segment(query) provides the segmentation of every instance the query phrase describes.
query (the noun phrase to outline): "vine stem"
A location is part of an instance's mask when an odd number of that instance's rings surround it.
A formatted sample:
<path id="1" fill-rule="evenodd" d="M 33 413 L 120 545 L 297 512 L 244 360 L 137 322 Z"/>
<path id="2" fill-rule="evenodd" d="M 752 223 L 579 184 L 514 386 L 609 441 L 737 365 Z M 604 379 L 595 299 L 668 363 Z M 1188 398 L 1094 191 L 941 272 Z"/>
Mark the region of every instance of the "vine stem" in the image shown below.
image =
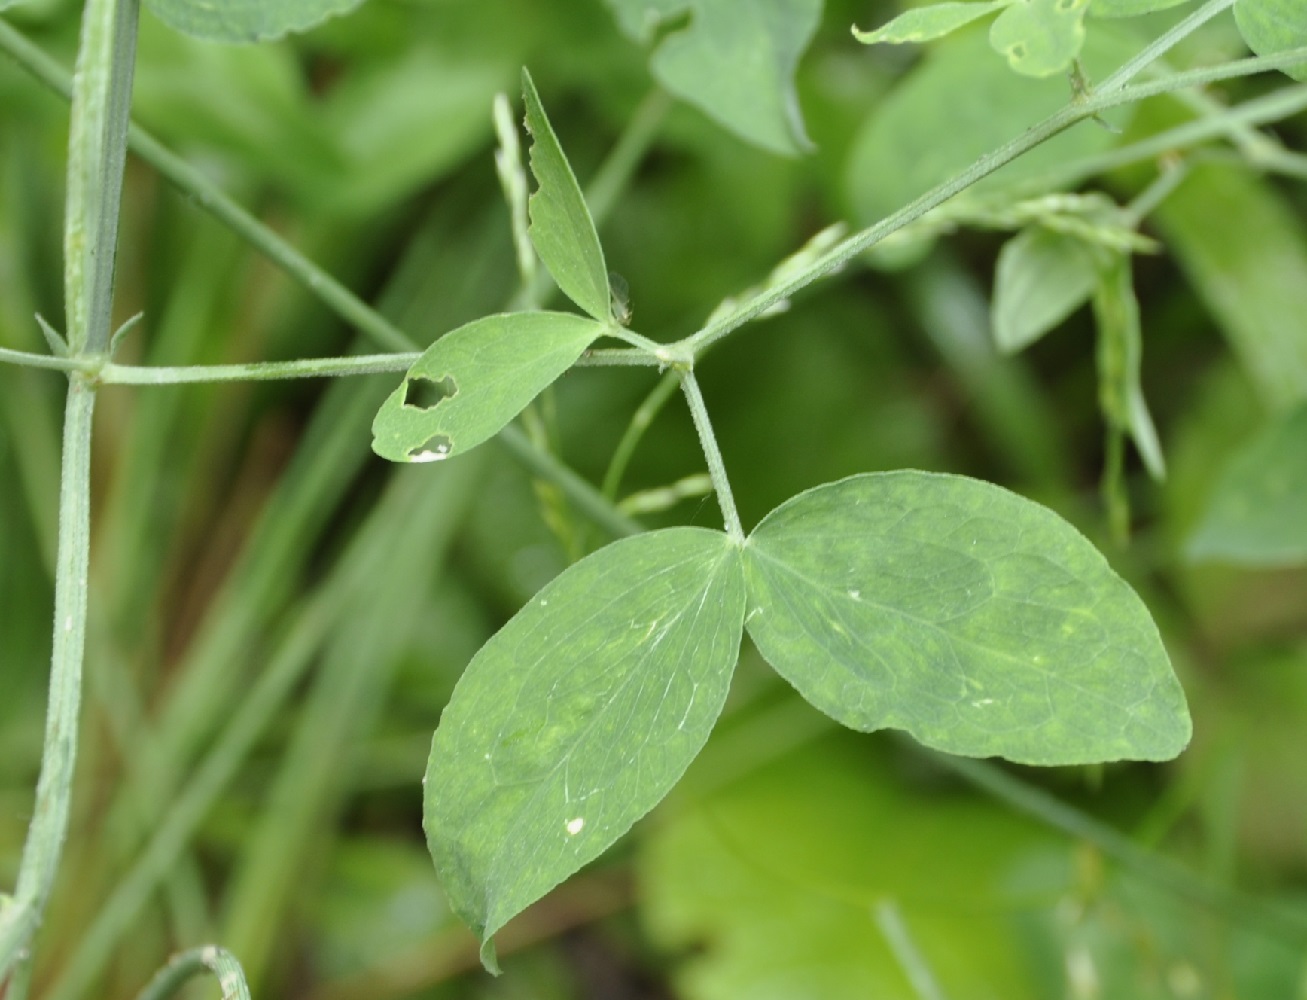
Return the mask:
<path id="1" fill-rule="evenodd" d="M 0 981 L 17 967 L 8 1000 L 21 1000 L 26 991 L 30 944 L 40 924 L 55 880 L 67 831 L 76 754 L 86 627 L 90 515 L 90 458 L 96 383 L 92 377 L 76 370 L 70 372 L 64 422 L 51 674 L 44 746 L 33 814 L 19 867 L 15 894 L 0 910 Z M 127 140 L 139 0 L 88 0 L 84 11 L 76 70 L 72 81 L 65 241 L 66 342 L 71 360 L 87 360 L 107 353 L 111 338 L 111 304 L 118 219 Z"/>
<path id="2" fill-rule="evenodd" d="M 1094 89 L 1110 92 L 1118 89 L 1213 17 L 1234 5 L 1235 0 L 1209 0 L 1205 4 L 1155 39 L 1133 58 L 1129 60 L 1097 85 Z"/>
<path id="3" fill-rule="evenodd" d="M 693 372 L 687 369 L 682 376 L 681 382 L 706 459 L 709 471 L 722 513 L 727 534 L 739 546 L 743 546 L 745 538 L 725 469 L 724 463 L 709 418 L 704 400 Z"/>
<path id="4" fill-rule="evenodd" d="M 177 993 L 189 978 L 208 972 L 217 977 L 222 993 L 222 1000 L 251 1000 L 251 995 L 240 963 L 226 950 L 212 946 L 206 946 L 179 953 L 157 974 L 138 996 L 137 1000 L 165 1000 Z"/>

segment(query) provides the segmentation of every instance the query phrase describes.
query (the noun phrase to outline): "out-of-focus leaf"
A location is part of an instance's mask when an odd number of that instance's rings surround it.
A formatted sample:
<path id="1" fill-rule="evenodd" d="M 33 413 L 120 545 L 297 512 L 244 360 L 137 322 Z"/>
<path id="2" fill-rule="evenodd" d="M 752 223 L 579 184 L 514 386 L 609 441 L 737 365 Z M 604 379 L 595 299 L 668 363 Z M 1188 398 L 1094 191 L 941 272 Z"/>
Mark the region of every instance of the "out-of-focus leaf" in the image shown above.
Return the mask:
<path id="1" fill-rule="evenodd" d="M 1294 565 L 1307 561 L 1307 403 L 1274 421 L 1234 455 L 1219 479 L 1207 509 L 1187 549 L 1193 558 L 1262 566 Z"/>
<path id="2" fill-rule="evenodd" d="M 1066 103 L 1068 90 L 1065 80 L 1030 80 L 1015 75 L 997 59 L 984 38 L 970 33 L 943 41 L 882 100 L 875 104 L 852 146 L 847 167 L 847 186 L 856 222 L 870 224 L 891 213 L 929 189 L 960 172 L 980 156 L 1002 145 Z M 1039 178 L 1053 165 L 1107 150 L 1116 140 L 1106 129 L 1090 125 L 1076 127 L 1042 145 L 975 185 L 964 197 L 990 195 L 1019 186 L 1040 190 Z M 1115 67 L 1132 53 L 1132 43 L 1111 31 L 1097 30 L 1086 41 L 1083 56 L 1091 76 Z"/>
<path id="3" fill-rule="evenodd" d="M 228 42 L 254 42 L 274 39 L 289 33 L 304 31 L 331 17 L 346 13 L 358 7 L 362 0 L 209 0 L 145 0 L 146 5 L 159 17 L 180 31 L 206 40 Z"/>
<path id="4" fill-rule="evenodd" d="M 1027 228 L 1005 243 L 998 257 L 991 314 L 994 339 L 1000 349 L 1010 353 L 1024 349 L 1059 324 L 1091 297 L 1099 276 L 1092 253 L 1079 238 L 1036 225 Z"/>
<path id="5" fill-rule="evenodd" d="M 458 684 L 434 738 L 426 779 L 425 824 L 429 847 L 453 909 L 483 941 L 482 960 L 494 968 L 493 935 L 512 917 L 610 846 L 667 793 L 701 749 L 723 705 L 739 649 L 745 596 L 738 550 L 721 532 L 675 527 L 619 541 L 581 560 L 548 585 L 481 649 Z"/>
<path id="6" fill-rule="evenodd" d="M 1187 275 L 1194 294 L 1205 303 L 1263 397 L 1276 409 L 1285 409 L 1307 398 L 1307 265 L 1307 236 L 1292 207 L 1262 178 L 1238 167 L 1214 163 L 1195 165 L 1181 185 L 1153 213 L 1167 245 Z"/>
<path id="7" fill-rule="evenodd" d="M 670 92 L 691 103 L 750 142 L 778 153 L 793 155 L 810 149 L 794 86 L 794 76 L 799 60 L 820 23 L 823 0 L 607 0 L 624 32 L 642 43 L 649 43 L 661 26 L 688 15 L 689 25 L 677 27 L 661 39 L 649 63 L 654 76 Z"/>
<path id="8" fill-rule="evenodd" d="M 1234 8 L 1235 20 L 1244 39 L 1252 50 L 1259 55 L 1269 55 L 1297 48 L 1307 47 L 1307 12 L 1301 0 L 1237 0 Z M 1287 75 L 1300 81 L 1307 81 L 1307 63 L 1283 70 Z"/>
<path id="9" fill-rule="evenodd" d="M 1191 0 L 1090 0 L 1089 15 L 1096 17 L 1112 18 L 1136 16 L 1180 5 Z"/>
<path id="10" fill-rule="evenodd" d="M 1013 0 L 991 0 L 991 2 L 951 2 L 931 5 L 906 11 L 875 31 L 863 31 L 855 27 L 853 31 L 856 38 L 864 44 L 885 43 L 889 44 L 918 43 L 941 38 L 988 14 L 1008 6 Z"/>
<path id="11" fill-rule="evenodd" d="M 945 752 L 1047 765 L 1124 759 L 1170 760 L 1190 739 L 1190 721 L 1181 689 L 1147 608 L 1090 543 L 1052 511 L 993 485 L 959 476 L 901 472 L 856 476 L 802 493 L 768 515 L 749 538 L 745 561 L 750 609 L 746 627 L 763 657 L 811 703 L 844 725 L 864 731 L 896 727 Z"/>
<path id="12" fill-rule="evenodd" d="M 494 315 L 476 320 L 441 337 L 415 362 L 399 386 L 383 403 L 373 423 L 373 450 L 380 456 L 399 463 L 440 461 L 471 449 L 494 435 L 577 360 L 586 347 L 604 332 L 604 325 L 574 314 L 541 312 Z"/>
<path id="13" fill-rule="evenodd" d="M 1115 259 L 1101 273 L 1093 299 L 1095 317 L 1098 330 L 1099 395 L 1101 408 L 1110 426 L 1130 436 L 1151 475 L 1159 480 L 1165 476 L 1165 463 L 1157 433 L 1143 395 L 1140 379 L 1142 344 L 1138 302 L 1134 292 L 1130 257 L 1117 254 Z"/>
<path id="14" fill-rule="evenodd" d="M 1030 931 L 1040 909 L 1054 902 L 1070 881 L 1069 853 L 1056 837 L 990 803 L 965 795 L 916 791 L 897 780 L 885 755 L 851 734 L 834 734 L 754 773 L 658 830 L 640 861 L 642 915 L 656 941 L 676 953 L 699 948 L 676 969 L 677 994 L 691 1000 L 736 1000 L 741 997 L 793 1000 L 921 1000 L 875 918 L 875 909 L 890 902 L 900 911 L 915 948 L 943 996 L 991 1000 L 1032 1000 L 1041 995 L 1028 953 L 1038 940 Z"/>
<path id="15" fill-rule="evenodd" d="M 990 30 L 990 42 L 994 49 L 1006 57 L 1012 69 L 1025 76 L 1046 77 L 1067 70 L 1083 48 L 1085 37 L 1084 20 L 1089 0 L 1017 0 L 996 19 Z"/>
<path id="16" fill-rule="evenodd" d="M 529 200 L 530 236 L 538 254 L 561 290 L 579 306 L 597 320 L 608 320 L 611 309 L 611 294 L 607 267 L 595 226 L 575 176 L 544 111 L 529 73 L 523 70 L 523 89 L 526 108 L 526 125 L 533 138 L 529 156 L 531 169 L 539 187 Z"/>

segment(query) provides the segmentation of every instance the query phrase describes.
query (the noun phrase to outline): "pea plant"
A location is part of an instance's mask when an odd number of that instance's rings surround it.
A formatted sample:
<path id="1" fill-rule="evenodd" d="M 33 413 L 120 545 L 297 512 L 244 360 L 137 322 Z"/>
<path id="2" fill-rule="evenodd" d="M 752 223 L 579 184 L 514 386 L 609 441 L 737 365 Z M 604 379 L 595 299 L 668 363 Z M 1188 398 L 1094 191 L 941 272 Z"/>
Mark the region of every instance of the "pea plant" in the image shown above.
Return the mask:
<path id="1" fill-rule="evenodd" d="M 50 702 L 37 800 L 14 891 L 0 897 L 0 979 L 6 1000 L 26 997 L 32 947 L 57 873 L 69 820 L 87 623 L 92 412 L 102 386 L 404 373 L 372 422 L 373 451 L 391 462 L 429 466 L 432 480 L 496 435 L 510 441 L 528 464 L 621 538 L 581 558 L 544 587 L 471 658 L 435 731 L 424 783 L 426 841 L 453 910 L 476 932 L 485 968 L 498 972 L 494 938 L 512 918 L 603 853 L 669 793 L 704 747 L 724 707 L 745 634 L 774 671 L 821 713 L 859 733 L 895 729 L 942 753 L 1044 766 L 1175 758 L 1192 738 L 1187 702 L 1147 606 L 1084 535 L 1048 507 L 967 476 L 908 470 L 858 474 L 799 492 L 746 529 L 696 372 L 714 346 L 789 303 L 798 291 L 873 254 L 907 253 L 960 226 L 1014 231 L 998 262 L 992 320 L 997 345 L 1010 353 L 1028 348 L 1088 301 L 1095 319 L 1099 407 L 1105 431 L 1103 494 L 1111 528 L 1124 540 L 1131 522 L 1123 480 L 1127 441 L 1158 480 L 1167 467 L 1141 387 L 1142 332 L 1132 276 L 1133 257 L 1158 248 L 1138 227 L 1176 188 L 1185 166 L 1172 156 L 1133 203 L 1068 189 L 1121 163 L 1147 161 L 1215 134 L 1246 141 L 1251 126 L 1292 109 L 1216 113 L 1081 166 L 1074 176 L 1042 178 L 1020 194 L 987 195 L 975 185 L 1067 130 L 1111 130 L 1114 110 L 1218 81 L 1276 70 L 1307 81 L 1307 21 L 1296 0 L 1206 0 L 1102 79 L 1093 79 L 1081 55 L 1101 23 L 1181 6 L 1186 0 L 982 0 L 917 7 L 879 27 L 852 30 L 857 41 L 873 46 L 934 41 L 994 14 L 988 44 L 1020 77 L 1066 76 L 1067 103 L 863 230 L 827 229 L 680 339 L 656 340 L 638 331 L 623 281 L 610 270 L 593 215 L 529 73 L 521 75 L 530 162 L 524 167 L 506 100 L 497 104 L 498 168 L 510 210 L 523 291 L 510 308 L 453 328 L 424 350 L 130 121 L 137 0 L 87 0 L 72 83 L 19 33 L 0 21 L 3 49 L 51 87 L 71 95 L 63 332 L 41 319 L 49 355 L 0 348 L 0 361 L 67 373 Z M 123 168 L 129 145 L 388 352 L 265 364 L 167 369 L 116 363 L 115 350 L 130 328 L 110 324 Z M 723 528 L 680 526 L 645 531 L 555 458 L 528 445 L 512 423 L 575 366 L 651 368 L 662 377 L 647 404 L 657 409 L 679 387 L 696 431 Z M 771 18 L 712 0 L 685 0 L 691 23 L 655 38 L 667 4 L 608 0 L 621 28 L 655 47 L 651 69 L 661 85 L 764 149 L 801 154 L 809 144 L 788 87 L 749 81 L 778 96 L 769 115 L 750 114 L 732 89 L 703 85 L 704 68 L 741 47 L 770 53 L 772 77 L 789 78 L 821 14 L 820 0 L 772 5 Z M 306 29 L 361 0 L 285 0 L 275 3 L 146 0 L 156 14 L 181 31 L 221 41 L 256 41 Z M 1229 8 L 1253 56 L 1180 72 L 1164 66 L 1167 52 Z M 1258 545 L 1241 488 L 1271 463 L 1263 454 L 1234 478 L 1195 543 L 1199 550 Z M 234 956 L 212 946 L 180 954 L 141 995 L 164 998 L 194 972 L 213 971 L 227 996 L 250 995 Z M 163 848 L 76 976 L 89 983 L 171 855 Z M 1301 440 L 1301 412 L 1257 447 L 1278 455 Z M 551 279 L 576 310 L 543 311 L 539 289 Z M 1284 503 L 1284 485 L 1267 487 L 1266 507 Z"/>

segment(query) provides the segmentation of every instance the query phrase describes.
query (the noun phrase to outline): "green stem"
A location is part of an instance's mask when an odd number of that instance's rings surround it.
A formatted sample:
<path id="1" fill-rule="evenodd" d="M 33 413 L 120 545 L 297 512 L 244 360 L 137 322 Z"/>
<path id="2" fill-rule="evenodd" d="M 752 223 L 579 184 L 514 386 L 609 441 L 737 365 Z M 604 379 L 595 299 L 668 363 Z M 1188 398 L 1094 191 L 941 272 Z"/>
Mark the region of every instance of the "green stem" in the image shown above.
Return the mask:
<path id="1" fill-rule="evenodd" d="M 913 940 L 897 903 L 892 898 L 882 898 L 871 909 L 878 928 L 917 996 L 921 1000 L 945 1000 L 945 996 L 928 964 Z"/>
<path id="2" fill-rule="evenodd" d="M 610 501 L 615 501 L 622 477 L 636 448 L 650 424 L 677 388 L 680 380 L 677 371 L 668 371 L 662 378 L 636 411 L 629 425 L 615 450 L 601 485 L 601 494 Z"/>
<path id="3" fill-rule="evenodd" d="M 1236 0 L 1207 0 L 1209 1 L 1154 40 L 1139 53 L 1120 67 L 1093 89 L 1109 92 L 1120 89 L 1135 76 L 1216 15 L 1233 6 Z"/>
<path id="4" fill-rule="evenodd" d="M 734 311 L 666 349 L 686 352 L 696 357 L 720 340 L 821 277 L 847 264 L 850 260 L 1025 153 L 1072 126 L 1106 110 L 1162 94 L 1213 82 L 1291 66 L 1307 61 L 1307 48 L 1300 48 L 1271 56 L 1250 58 L 1169 76 L 1155 81 L 1108 91 L 1105 87 L 1065 107 L 975 162 L 969 167 L 881 221 L 849 237 L 804 268 L 758 293 Z"/>
<path id="5" fill-rule="evenodd" d="M 95 392 L 83 379 L 75 377 L 70 383 L 65 413 L 60 499 L 60 528 L 56 572 L 55 609 L 50 689 L 43 756 L 32 819 L 19 868 L 15 897 L 0 915 L 0 982 L 21 961 L 41 920 L 56 875 L 67 830 L 73 774 L 75 767 L 86 619 L 86 599 L 88 580 L 91 434 Z"/>
<path id="6" fill-rule="evenodd" d="M 218 979 L 222 994 L 222 1000 L 252 1000 L 240 963 L 228 951 L 212 946 L 207 946 L 178 954 L 157 974 L 138 996 L 137 1000 L 165 1000 L 179 992 L 187 981 L 197 975 L 210 972 Z"/>
<path id="7" fill-rule="evenodd" d="M 700 389 L 692 371 L 684 371 L 681 382 L 707 462 L 708 468 L 721 509 L 727 534 L 738 545 L 742 546 L 746 540 L 734 501 L 722 458 Z"/>

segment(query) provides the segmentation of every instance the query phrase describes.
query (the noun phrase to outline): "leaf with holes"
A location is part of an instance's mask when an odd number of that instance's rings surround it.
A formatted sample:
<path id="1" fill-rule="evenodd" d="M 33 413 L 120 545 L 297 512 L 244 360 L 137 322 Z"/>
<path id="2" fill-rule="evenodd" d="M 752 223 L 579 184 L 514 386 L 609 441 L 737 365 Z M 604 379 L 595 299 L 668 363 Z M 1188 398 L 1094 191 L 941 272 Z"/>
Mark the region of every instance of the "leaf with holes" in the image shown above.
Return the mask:
<path id="1" fill-rule="evenodd" d="M 666 27 L 649 62 L 654 77 L 670 92 L 687 101 L 750 142 L 779 154 L 794 155 L 813 148 L 803 123 L 793 79 L 800 59 L 820 24 L 823 0 L 607 0 L 624 32 L 641 43 L 651 43 Z"/>
<path id="2" fill-rule="evenodd" d="M 1220 477 L 1203 518 L 1187 549 L 1195 560 L 1211 560 L 1256 566 L 1286 566 L 1307 563 L 1307 404 L 1303 404 L 1285 416 L 1276 420 L 1236 453 Z"/>
<path id="3" fill-rule="evenodd" d="M 1127 759 L 1162 760 L 1178 755 L 1190 738 L 1190 722 L 1183 695 L 1155 626 L 1142 602 L 1085 538 L 1050 510 L 990 484 L 958 476 L 899 472 L 856 476 L 802 493 L 767 515 L 748 540 L 745 563 L 749 600 L 747 628 L 760 652 L 805 698 L 832 718 L 859 731 L 902 728 L 930 747 L 968 756 L 1002 756 L 1018 762 L 1047 765 Z"/>
<path id="4" fill-rule="evenodd" d="M 1084 19 L 1090 0 L 1018 0 L 996 18 L 990 32 L 990 43 L 995 50 L 1006 57 L 1012 69 L 1025 76 L 1044 77 L 1067 70 L 1080 52 L 1085 40 Z"/>
<path id="5" fill-rule="evenodd" d="M 1093 298 L 1094 313 L 1097 326 L 1100 406 L 1109 425 L 1115 430 L 1130 435 L 1150 475 L 1157 479 L 1165 477 L 1165 462 L 1158 436 L 1143 394 L 1140 378 L 1142 342 L 1138 301 L 1134 291 L 1131 258 L 1119 253 L 1101 273 Z"/>
<path id="6" fill-rule="evenodd" d="M 477 653 L 457 686 L 435 734 L 425 781 L 425 826 L 429 847 L 453 909 L 481 937 L 483 962 L 495 969 L 492 936 L 512 917 L 601 853 L 664 797 L 702 748 L 722 708 L 739 650 L 745 601 L 739 551 L 722 532 L 684 527 L 652 532 L 617 542 L 576 563 L 548 585 Z"/>
<path id="7" fill-rule="evenodd" d="M 1259 55 L 1269 55 L 1307 46 L 1307 13 L 1301 0 L 1237 0 L 1234 9 L 1235 18 L 1240 32 L 1250 48 Z M 1307 81 L 1307 61 L 1284 70 L 1287 75 L 1299 81 Z"/>
<path id="8" fill-rule="evenodd" d="M 211 0 L 145 0 L 145 4 L 154 14 L 177 30 L 202 39 L 224 42 L 254 42 L 275 39 L 287 34 L 304 31 L 331 17 L 347 13 L 360 5 L 364 0 L 226 0 L 216 3 Z"/>
<path id="9" fill-rule="evenodd" d="M 906 11 L 880 28 L 869 32 L 853 28 L 854 37 L 864 44 L 886 43 L 890 44 L 917 43 L 934 40 L 945 36 L 988 14 L 1008 6 L 1015 0 L 992 0 L 992 2 L 952 2 L 932 5 Z"/>
<path id="10" fill-rule="evenodd" d="M 1004 244 L 997 261 L 991 317 L 995 343 L 1005 352 L 1017 352 L 1035 342 L 1090 299 L 1097 284 L 1098 274 L 1092 252 L 1079 238 L 1035 225 L 1024 230 Z"/>
<path id="11" fill-rule="evenodd" d="M 584 350 L 606 330 L 603 324 L 574 314 L 539 312 L 490 315 L 450 332 L 430 346 L 410 368 L 402 384 L 384 401 L 373 422 L 373 450 L 380 456 L 397 462 L 427 462 L 447 459 L 479 445 L 498 432 L 576 361 Z"/>
<path id="12" fill-rule="evenodd" d="M 608 272 L 595 226 L 575 176 L 545 113 L 529 73 L 523 69 L 523 89 L 526 112 L 526 125 L 533 138 L 528 160 L 539 189 L 529 199 L 530 237 L 539 256 L 562 291 L 580 307 L 596 319 L 606 321 L 610 317 L 611 299 Z"/>

